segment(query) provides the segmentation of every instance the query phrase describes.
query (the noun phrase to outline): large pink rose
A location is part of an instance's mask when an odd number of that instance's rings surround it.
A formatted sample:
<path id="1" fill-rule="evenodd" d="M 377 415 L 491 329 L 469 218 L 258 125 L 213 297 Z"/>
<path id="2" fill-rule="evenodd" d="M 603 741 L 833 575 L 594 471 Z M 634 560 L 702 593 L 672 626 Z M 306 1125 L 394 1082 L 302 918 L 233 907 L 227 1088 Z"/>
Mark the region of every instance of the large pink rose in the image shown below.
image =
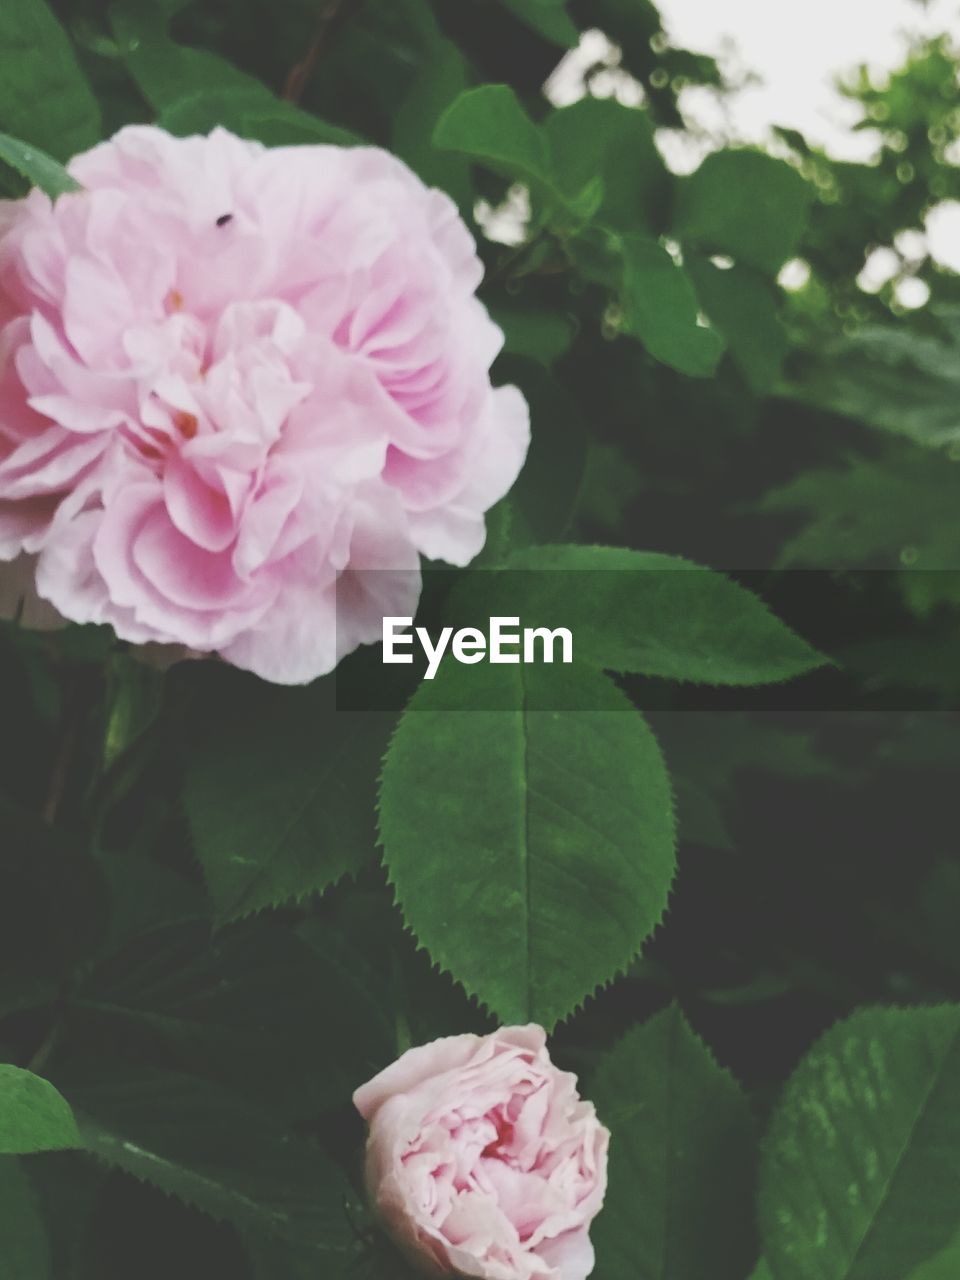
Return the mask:
<path id="1" fill-rule="evenodd" d="M 584 1280 L 593 1270 L 594 1254 L 587 1231 L 605 1196 L 608 1131 L 598 1122 L 593 1105 L 578 1098 L 576 1078 L 553 1067 L 546 1049 L 543 1029 L 533 1026 L 505 1028 L 485 1037 L 466 1035 L 444 1039 L 410 1051 L 355 1093 L 354 1103 L 368 1123 L 367 1178 L 370 1194 L 395 1241 L 427 1276 L 461 1275 L 492 1280 Z"/>
<path id="2" fill-rule="evenodd" d="M 482 273 L 472 239 L 448 197 L 424 187 L 404 164 L 379 149 L 323 146 L 267 149 L 218 129 L 209 137 L 175 138 L 154 127 L 132 127 L 70 163 L 71 173 L 85 189 L 52 202 L 36 191 L 23 201 L 0 203 L 0 559 L 35 556 L 37 591 L 67 619 L 110 624 L 127 641 L 172 643 L 196 652 L 214 652 L 273 681 L 301 683 L 330 670 L 346 651 L 379 635 L 381 614 L 414 613 L 419 588 L 419 554 L 464 565 L 484 544 L 484 512 L 508 490 L 521 467 L 530 434 L 526 406 L 515 388 L 492 389 L 488 371 L 503 339 L 474 295 Z"/>

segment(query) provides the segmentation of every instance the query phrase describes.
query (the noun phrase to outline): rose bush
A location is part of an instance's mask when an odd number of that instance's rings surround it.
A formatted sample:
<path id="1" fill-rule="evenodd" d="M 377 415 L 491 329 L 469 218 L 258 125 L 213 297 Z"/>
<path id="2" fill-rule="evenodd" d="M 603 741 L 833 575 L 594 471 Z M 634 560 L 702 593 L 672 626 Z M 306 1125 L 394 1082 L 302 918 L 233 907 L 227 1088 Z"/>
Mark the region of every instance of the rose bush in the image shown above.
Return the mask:
<path id="1" fill-rule="evenodd" d="M 458 564 L 470 562 L 484 543 L 484 512 L 509 489 L 524 460 L 529 428 L 525 401 L 514 387 L 492 388 L 488 371 L 503 338 L 474 294 L 483 272 L 471 237 L 448 196 L 425 187 L 404 164 L 380 149 L 320 146 L 268 149 L 217 128 L 209 137 L 175 138 L 157 127 L 133 126 L 74 160 L 69 169 L 84 189 L 52 201 L 40 192 L 0 206 L 0 558 L 36 555 L 36 590 L 68 620 L 110 624 L 126 641 L 170 644 L 222 657 L 273 681 L 298 684 L 326 672 L 359 643 L 377 638 L 382 614 L 415 612 L 420 554 Z"/>
<path id="2" fill-rule="evenodd" d="M 542 1027 L 505 1028 L 486 1036 L 464 1035 L 441 1039 L 410 1051 L 356 1092 L 353 1101 L 368 1124 L 367 1179 L 370 1195 L 395 1241 L 428 1274 L 474 1276 L 489 1280 L 583 1280 L 593 1271 L 594 1255 L 587 1230 L 605 1198 L 608 1136 L 591 1103 L 579 1099 L 575 1076 L 559 1071 L 550 1061 Z"/>

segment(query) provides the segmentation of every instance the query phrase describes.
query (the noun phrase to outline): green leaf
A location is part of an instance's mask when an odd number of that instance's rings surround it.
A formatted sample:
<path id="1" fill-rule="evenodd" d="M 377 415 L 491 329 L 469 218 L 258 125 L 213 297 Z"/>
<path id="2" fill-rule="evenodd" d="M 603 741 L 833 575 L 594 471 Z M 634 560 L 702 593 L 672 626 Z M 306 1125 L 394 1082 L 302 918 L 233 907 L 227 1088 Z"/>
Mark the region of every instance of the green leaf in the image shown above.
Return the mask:
<path id="1" fill-rule="evenodd" d="M 87 977 L 72 999 L 72 1042 L 88 1044 L 91 1050 L 185 1071 L 225 1085 L 291 1117 L 319 1114 L 347 1102 L 358 1082 L 372 1076 L 390 1060 L 394 1031 L 371 987 L 356 974 L 352 951 L 337 937 L 324 934 L 311 946 L 272 922 L 257 922 L 255 926 L 228 930 L 211 943 L 206 923 L 175 925 L 150 931 L 132 941 Z"/>
<path id="2" fill-rule="evenodd" d="M 529 117 L 512 89 L 505 85 L 483 85 L 460 94 L 439 119 L 433 134 L 433 146 L 465 154 L 510 178 L 534 181 L 547 186 L 551 184 L 549 153 L 544 135 Z"/>
<path id="3" fill-rule="evenodd" d="M 68 37 L 45 0 L 5 0 L 0 8 L 0 62 L 4 68 L 0 83 L 0 127 L 17 138 L 46 151 L 58 160 L 64 160 L 94 145 L 101 138 L 102 126 L 99 106 L 81 70 Z"/>
<path id="4" fill-rule="evenodd" d="M 292 108 L 287 109 L 284 104 L 277 103 L 276 107 L 249 112 L 244 119 L 243 128 L 244 136 L 257 140 L 268 146 L 332 145 L 343 146 L 365 145 L 365 140 L 355 133 L 304 112 L 299 112 Z"/>
<path id="5" fill-rule="evenodd" d="M 575 336 L 576 329 L 573 317 L 552 309 L 495 305 L 489 308 L 491 318 L 504 331 L 504 354 L 526 357 L 546 366 L 551 365 L 568 350 Z"/>
<path id="6" fill-rule="evenodd" d="M 511 555 L 505 567 L 530 572 L 505 575 L 501 590 L 512 592 L 517 608 L 509 609 L 509 595 L 500 612 L 521 614 L 525 625 L 567 626 L 573 633 L 575 658 L 610 670 L 707 684 L 748 685 L 783 681 L 824 665 L 825 659 L 777 618 L 758 597 L 727 577 L 678 557 L 619 548 L 568 545 L 526 548 Z M 490 592 L 499 586 L 491 577 Z"/>
<path id="7" fill-rule="evenodd" d="M 60 164 L 49 155 L 36 147 L 4 134 L 0 134 L 0 159 L 12 168 L 34 186 L 43 191 L 53 199 L 67 192 L 82 190 L 80 186 Z"/>
<path id="8" fill-rule="evenodd" d="M 735 259 L 773 273 L 795 252 L 807 218 L 811 188 L 791 165 L 755 150 L 725 150 L 708 155 L 697 170 L 679 185 L 673 232 L 680 240 L 710 252 L 731 254 Z"/>
<path id="9" fill-rule="evenodd" d="M 568 531 L 582 480 L 587 442 L 591 436 L 590 423 L 575 398 L 563 384 L 543 368 L 533 367 L 526 361 L 510 361 L 501 365 L 506 375 L 523 387 L 534 424 L 541 424 L 544 429 L 535 427 L 523 469 L 507 500 L 513 515 L 511 531 L 513 546 L 561 537 Z"/>
<path id="10" fill-rule="evenodd" d="M 588 444 L 585 466 L 576 501 L 576 518 L 584 523 L 580 526 L 610 533 L 618 532 L 631 507 L 640 497 L 644 490 L 644 484 L 636 461 L 619 446 L 599 442 L 593 438 Z"/>
<path id="11" fill-rule="evenodd" d="M 297 936 L 317 951 L 324 964 L 333 966 L 338 975 L 337 987 L 342 1002 L 356 1001 L 365 1011 L 374 1000 L 380 1008 L 380 1018 L 371 1020 L 391 1029 L 388 1051 L 375 1067 L 376 1071 L 395 1057 L 402 1046 L 428 1043 L 446 1035 L 469 1033 L 484 1034 L 493 1029 L 493 1019 L 446 973 L 439 970 L 405 927 L 390 895 L 377 888 L 363 891 L 355 887 L 339 890 L 322 915 L 306 919 L 296 928 Z M 354 1071 L 353 1088 L 358 1079 L 368 1079 L 376 1072 L 369 1069 L 364 1076 Z"/>
<path id="12" fill-rule="evenodd" d="M 272 694 L 263 708 L 254 700 L 210 725 L 193 747 L 186 780 L 185 801 L 196 850 L 221 924 L 273 906 L 321 892 L 347 874 L 359 871 L 374 857 L 375 833 L 372 811 L 374 780 L 386 733 L 385 723 L 376 715 L 323 713 L 307 693 Z"/>
<path id="13" fill-rule="evenodd" d="M 761 1169 L 759 1216 L 766 1254 L 776 1280 L 807 1280 L 813 1273 L 823 1280 L 900 1280 L 952 1239 L 960 1219 L 960 1005 L 923 1008 L 861 1010 L 830 1030 L 804 1059 L 788 1083 L 770 1123 Z"/>
<path id="14" fill-rule="evenodd" d="M 669 783 L 655 739 L 621 692 L 600 675 L 570 668 L 563 686 L 586 709 L 557 712 L 535 710 L 489 711 L 476 708 L 509 699 L 519 708 L 534 700 L 538 668 L 446 666 L 432 682 L 422 684 L 400 722 L 384 762 L 380 798 L 380 827 L 386 865 L 407 923 L 435 960 L 506 1022 L 534 1020 L 550 1028 L 629 962 L 662 916 L 674 870 L 674 824 Z M 435 710 L 459 697 L 464 710 Z"/>
<path id="15" fill-rule="evenodd" d="M 621 232 L 656 231 L 662 223 L 671 181 L 655 143 L 652 123 L 646 111 L 621 105 L 613 99 L 586 97 L 575 104 L 553 112 L 547 117 L 544 127 L 558 184 L 569 196 L 576 197 L 598 173 L 603 178 L 603 196 L 597 216 L 605 225 Z"/>
<path id="16" fill-rule="evenodd" d="M 960 1273 L 960 1235 L 958 1235 L 945 1250 L 922 1264 L 910 1274 L 909 1280 L 955 1280 Z"/>
<path id="17" fill-rule="evenodd" d="M 774 1280 L 772 1273 L 766 1261 L 761 1258 L 748 1280 Z"/>
<path id="18" fill-rule="evenodd" d="M 98 1061 L 89 1073 L 63 1086 L 74 1102 L 85 1149 L 98 1158 L 244 1232 L 259 1237 L 273 1237 L 314 1251 L 319 1275 L 324 1273 L 325 1260 L 343 1258 L 352 1253 L 355 1241 L 349 1222 L 347 1206 L 353 1195 L 339 1171 L 313 1144 L 287 1136 L 266 1118 L 222 1090 L 174 1073 L 112 1069 Z"/>
<path id="19" fill-rule="evenodd" d="M 686 271 L 676 264 L 666 249 L 653 240 L 635 235 L 624 237 L 622 248 L 624 262 L 622 327 L 625 332 L 639 339 L 655 359 L 689 376 L 706 377 L 713 375 L 723 351 L 723 340 L 716 331 L 700 323 L 699 303 L 694 287 Z"/>
<path id="20" fill-rule="evenodd" d="M 794 363 L 788 393 L 800 402 L 857 419 L 881 430 L 908 437 L 919 444 L 936 447 L 960 440 L 960 418 L 956 409 L 960 392 L 960 346 L 954 333 L 944 337 L 888 326 L 864 326 L 855 336 L 830 342 L 818 351 L 805 353 Z"/>
<path id="21" fill-rule="evenodd" d="M 0 1256 L 3 1260 L 3 1272 L 5 1280 L 50 1280 L 50 1248 L 36 1195 L 19 1161 L 10 1157 L 0 1157 Z"/>
<path id="22" fill-rule="evenodd" d="M 264 84 L 210 51 L 182 46 L 173 41 L 167 33 L 167 14 L 151 0 L 119 0 L 110 10 L 112 29 L 125 64 L 147 101 L 159 112 L 174 105 L 180 100 L 198 91 L 200 85 L 205 92 L 232 90 L 261 98 L 266 109 L 275 102 L 274 96 Z"/>
<path id="23" fill-rule="evenodd" d="M 138 854 L 128 847 L 120 853 L 102 852 L 97 860 L 107 883 L 110 902 L 110 928 L 100 950 L 100 958 L 110 957 L 127 944 L 161 926 L 177 922 L 207 920 L 209 905 L 202 886 L 161 862 Z"/>
<path id="24" fill-rule="evenodd" d="M 357 135 L 328 123 L 309 113 L 273 97 L 263 86 L 196 90 L 178 98 L 163 109 L 157 121 L 162 127 L 179 136 L 208 133 L 219 124 L 240 136 L 271 145 L 314 145 L 321 144 L 354 145 L 362 141 Z"/>
<path id="25" fill-rule="evenodd" d="M 433 45 L 411 88 L 399 106 L 393 125 L 393 149 L 429 185 L 444 189 L 456 200 L 464 213 L 472 213 L 473 190 L 467 160 L 459 155 L 438 150 L 431 141 L 437 123 L 446 110 L 466 89 L 468 82 L 468 67 L 464 56 L 453 42 L 438 39 Z"/>
<path id="26" fill-rule="evenodd" d="M 749 267 L 735 266 L 725 270 L 696 255 L 689 255 L 686 264 L 704 310 L 726 343 L 733 361 L 754 393 L 761 396 L 769 392 L 778 379 L 788 345 L 787 335 L 778 315 L 774 289 L 761 275 Z"/>
<path id="27" fill-rule="evenodd" d="M 579 29 L 566 10 L 566 0 L 500 0 L 504 7 L 508 9 L 525 24 L 542 36 L 564 48 L 573 48 L 578 44 L 580 36 Z"/>
<path id="28" fill-rule="evenodd" d="M 107 666 L 107 720 L 103 748 L 104 766 L 109 768 L 150 729 L 159 714 L 162 702 L 163 676 L 157 669 L 123 651 L 111 654 Z"/>
<path id="29" fill-rule="evenodd" d="M 955 518 L 960 492 L 960 469 L 944 454 L 905 443 L 889 446 L 878 458 L 853 458 L 845 468 L 802 472 L 786 485 L 767 494 L 759 506 L 768 512 L 801 511 L 807 516 L 799 530 L 785 541 L 778 558 L 779 565 L 836 569 L 865 568 L 898 569 L 897 583 L 910 608 L 922 618 L 931 615 L 940 605 L 960 602 L 957 571 L 960 567 L 960 537 Z"/>
<path id="30" fill-rule="evenodd" d="M 363 1250 L 324 1261 L 322 1280 L 423 1280 L 423 1273 L 409 1264 L 382 1234 L 376 1234 L 368 1228 Z M 251 1280 L 318 1280 L 316 1251 L 266 1241 L 247 1239 L 247 1255 L 252 1271 Z"/>
<path id="31" fill-rule="evenodd" d="M 579 192 L 566 193 L 558 187 L 552 167 L 549 144 L 545 132 L 530 119 L 512 88 L 505 85 L 484 85 L 462 93 L 441 116 L 434 131 L 432 140 L 435 147 L 465 155 L 496 173 L 526 183 L 535 198 L 554 214 L 559 212 L 561 221 L 579 225 L 589 221 L 596 212 L 603 197 L 603 181 L 594 173 Z"/>
<path id="32" fill-rule="evenodd" d="M 0 1064 L 0 1155 L 32 1154 L 38 1152 L 69 1149 L 80 1145 L 76 1124 L 69 1106 L 53 1085 L 29 1071 L 7 1064 Z"/>
<path id="33" fill-rule="evenodd" d="M 590 1092 L 600 1116 L 611 1130 L 609 1181 L 605 1206 L 592 1231 L 597 1253 L 597 1274 L 608 1280 L 704 1280 L 742 1280 L 754 1252 L 753 1199 L 755 1136 L 749 1105 L 738 1084 L 717 1064 L 675 1004 L 633 1031 L 603 1058 Z"/>

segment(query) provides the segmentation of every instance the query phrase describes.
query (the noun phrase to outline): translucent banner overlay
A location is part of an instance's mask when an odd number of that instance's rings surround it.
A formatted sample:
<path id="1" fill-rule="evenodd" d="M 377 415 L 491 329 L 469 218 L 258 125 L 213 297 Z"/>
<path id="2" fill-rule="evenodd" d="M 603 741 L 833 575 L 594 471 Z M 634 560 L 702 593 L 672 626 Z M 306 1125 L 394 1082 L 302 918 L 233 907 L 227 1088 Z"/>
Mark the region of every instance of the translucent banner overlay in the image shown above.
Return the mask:
<path id="1" fill-rule="evenodd" d="M 407 705 L 424 710 L 618 710 L 637 706 L 648 710 L 867 711 L 960 709 L 960 571 L 809 571 L 718 573 L 706 570 L 651 567 L 647 569 L 426 569 L 418 602 L 416 576 L 384 570 L 350 574 L 338 602 L 338 641 L 347 655 L 333 677 L 339 711 L 394 711 Z M 367 637 L 378 628 L 377 641 L 354 648 L 361 615 Z"/>

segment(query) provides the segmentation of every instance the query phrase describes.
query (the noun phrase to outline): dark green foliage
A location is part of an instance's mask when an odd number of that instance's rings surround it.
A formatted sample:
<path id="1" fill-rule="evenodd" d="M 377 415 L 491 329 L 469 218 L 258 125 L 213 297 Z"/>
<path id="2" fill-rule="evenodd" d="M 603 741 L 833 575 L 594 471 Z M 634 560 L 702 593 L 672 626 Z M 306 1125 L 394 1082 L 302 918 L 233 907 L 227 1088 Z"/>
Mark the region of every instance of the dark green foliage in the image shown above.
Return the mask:
<path id="1" fill-rule="evenodd" d="M 74 47 L 45 0 L 6 0 L 0 12 L 0 47 L 3 59 L 3 73 L 0 79 L 0 128 L 41 149 L 62 161 L 98 142 L 101 134 L 101 109 L 80 67 Z M 35 173 L 25 175 L 35 180 Z"/>
<path id="2" fill-rule="evenodd" d="M 886 84 L 863 70 L 845 82 L 879 144 L 874 164 L 841 163 L 784 129 L 770 153 L 730 143 L 679 178 L 662 159 L 663 129 L 682 130 L 685 87 L 727 91 L 715 60 L 671 44 L 653 0 L 4 0 L 0 5 L 0 185 L 83 201 L 64 164 L 125 123 L 154 122 L 181 136 L 223 127 L 267 145 L 383 145 L 458 204 L 486 268 L 479 295 L 505 336 L 493 381 L 518 385 L 531 407 L 533 441 L 519 482 L 491 513 L 478 569 L 426 575 L 420 621 L 508 616 L 574 632 L 572 665 L 442 665 L 434 681 L 388 683 L 374 647 L 308 689 L 278 690 L 210 661 L 157 670 L 102 628 L 36 634 L 11 619 L 0 630 L 0 1270 L 1 1280 L 415 1280 L 364 1204 L 362 1128 L 351 1093 L 412 1044 L 533 1018 L 612 1131 L 608 1205 L 595 1225 L 596 1280 L 950 1280 L 960 1274 L 957 773 L 960 762 L 960 287 L 912 237 L 938 201 L 960 198 L 958 55 L 948 35 L 915 43 Z M 593 27 L 617 45 L 617 68 L 587 68 L 582 99 L 558 109 L 542 90 L 561 58 Z M 870 294 L 856 282 L 875 247 L 894 251 L 892 279 Z M 908 310 L 898 288 L 914 277 L 930 290 L 929 304 Z"/>
<path id="3" fill-rule="evenodd" d="M 698 1280 L 707 1273 L 718 1280 L 742 1280 L 753 1251 L 752 1196 L 756 1141 L 748 1103 L 736 1082 L 716 1063 L 675 1005 L 631 1033 L 604 1057 L 592 1083 L 597 1107 L 616 1138 L 611 1150 L 610 1183 L 606 1209 L 597 1227 L 598 1274 L 617 1280 L 643 1275 L 651 1280 Z"/>
<path id="4" fill-rule="evenodd" d="M 674 227 L 681 239 L 704 250 L 731 255 L 737 260 L 767 271 L 776 271 L 797 248 L 806 220 L 810 190 L 791 166 L 758 152 L 731 150 L 708 155 L 697 171 L 679 187 Z"/>
<path id="5" fill-rule="evenodd" d="M 50 1275 L 49 1247 L 36 1196 L 22 1164 L 11 1156 L 0 1157 L 0 1248 L 9 1280 L 47 1280 Z"/>
<path id="6" fill-rule="evenodd" d="M 830 1031 L 817 1044 L 788 1083 L 769 1127 L 760 1183 L 760 1221 L 766 1253 L 776 1275 L 788 1280 L 809 1276 L 812 1252 L 820 1275 L 833 1280 L 897 1280 L 951 1241 L 960 1213 L 960 1005 L 922 1009 L 861 1011 Z"/>

